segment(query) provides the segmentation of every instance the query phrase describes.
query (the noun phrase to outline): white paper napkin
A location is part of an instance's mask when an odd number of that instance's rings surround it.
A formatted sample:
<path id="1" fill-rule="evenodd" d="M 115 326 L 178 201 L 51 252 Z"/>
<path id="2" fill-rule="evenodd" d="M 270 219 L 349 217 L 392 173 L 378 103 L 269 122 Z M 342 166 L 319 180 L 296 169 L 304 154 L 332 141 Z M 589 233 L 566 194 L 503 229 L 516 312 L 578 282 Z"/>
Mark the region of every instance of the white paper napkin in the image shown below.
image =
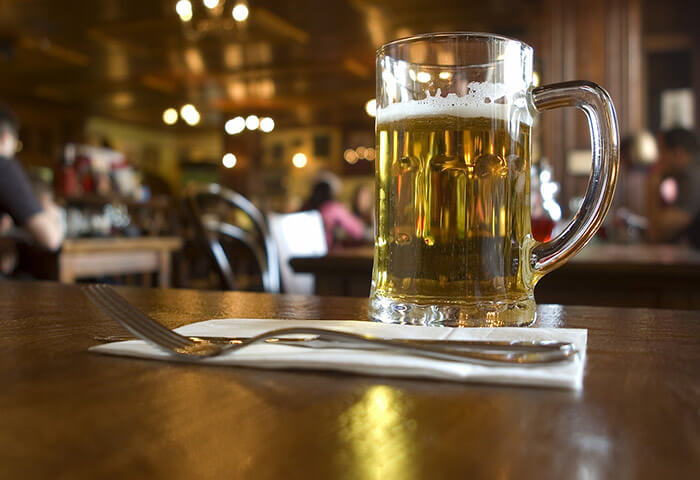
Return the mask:
<path id="1" fill-rule="evenodd" d="M 383 338 L 514 341 L 518 340 L 541 341 L 548 340 L 574 343 L 580 354 L 574 361 L 542 366 L 492 366 L 444 361 L 385 351 L 344 349 L 313 349 L 284 345 L 260 343 L 236 352 L 229 352 L 217 357 L 196 361 L 201 363 L 275 369 L 296 369 L 333 370 L 380 376 L 427 378 L 467 382 L 507 384 L 572 389 L 577 390 L 581 388 L 587 340 L 587 329 L 531 328 L 450 328 L 400 325 L 358 321 L 281 320 L 268 319 L 220 319 L 200 322 L 184 326 L 175 331 L 184 335 L 197 336 L 244 337 L 256 335 L 272 329 L 295 327 L 318 327 L 365 334 Z M 165 352 L 142 341 L 134 340 L 92 346 L 91 351 L 107 354 L 166 360 L 174 359 Z"/>

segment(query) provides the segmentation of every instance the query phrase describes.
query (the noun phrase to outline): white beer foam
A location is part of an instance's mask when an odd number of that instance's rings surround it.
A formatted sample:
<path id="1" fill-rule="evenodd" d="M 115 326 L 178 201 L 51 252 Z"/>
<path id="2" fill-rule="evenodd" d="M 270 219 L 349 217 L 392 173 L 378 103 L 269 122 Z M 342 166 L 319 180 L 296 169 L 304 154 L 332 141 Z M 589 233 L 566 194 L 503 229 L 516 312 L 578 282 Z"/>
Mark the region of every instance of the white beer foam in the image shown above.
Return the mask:
<path id="1" fill-rule="evenodd" d="M 434 96 L 428 94 L 425 99 L 394 103 L 377 110 L 377 123 L 381 124 L 410 118 L 444 116 L 452 116 L 466 118 L 488 117 L 500 119 L 507 122 L 511 120 L 511 112 L 515 107 L 511 104 L 502 102 L 508 101 L 505 85 L 499 84 L 476 82 L 468 83 L 469 90 L 467 94 L 461 96 L 451 93 L 443 97 L 439 88 Z M 519 120 L 529 125 L 533 120 L 526 110 Z"/>

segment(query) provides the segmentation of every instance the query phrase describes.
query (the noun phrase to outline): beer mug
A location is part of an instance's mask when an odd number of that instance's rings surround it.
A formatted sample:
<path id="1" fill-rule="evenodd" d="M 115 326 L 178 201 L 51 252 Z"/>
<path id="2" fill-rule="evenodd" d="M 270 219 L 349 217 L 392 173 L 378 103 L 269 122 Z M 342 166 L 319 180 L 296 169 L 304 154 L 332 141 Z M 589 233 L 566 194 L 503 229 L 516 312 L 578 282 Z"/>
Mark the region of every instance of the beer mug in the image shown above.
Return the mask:
<path id="1" fill-rule="evenodd" d="M 588 81 L 573 81 L 539 87 L 533 87 L 533 49 L 526 44 L 499 35 L 469 33 L 437 33 L 398 40 L 382 46 L 377 52 L 376 171 L 376 231 L 374 264 L 369 311 L 374 320 L 393 323 L 457 326 L 523 326 L 535 321 L 534 286 L 539 279 L 577 253 L 599 228 L 610 206 L 617 177 L 619 136 L 614 108 L 607 91 Z M 530 221 L 530 163 L 533 115 L 559 107 L 575 107 L 583 111 L 589 123 L 592 153 L 592 172 L 581 208 L 559 236 L 541 244 L 532 237 Z"/>

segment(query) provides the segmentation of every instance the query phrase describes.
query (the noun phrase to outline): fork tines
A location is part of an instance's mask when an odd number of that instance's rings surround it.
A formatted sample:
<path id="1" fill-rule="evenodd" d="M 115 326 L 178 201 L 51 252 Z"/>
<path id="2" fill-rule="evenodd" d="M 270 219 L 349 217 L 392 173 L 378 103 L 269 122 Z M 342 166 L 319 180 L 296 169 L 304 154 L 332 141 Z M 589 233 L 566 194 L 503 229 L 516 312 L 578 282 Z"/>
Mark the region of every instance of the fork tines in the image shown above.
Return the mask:
<path id="1" fill-rule="evenodd" d="M 87 297 L 98 307 L 136 336 L 168 350 L 193 344 L 191 340 L 168 329 L 143 313 L 114 291 L 111 287 L 101 284 L 86 286 L 83 290 Z"/>

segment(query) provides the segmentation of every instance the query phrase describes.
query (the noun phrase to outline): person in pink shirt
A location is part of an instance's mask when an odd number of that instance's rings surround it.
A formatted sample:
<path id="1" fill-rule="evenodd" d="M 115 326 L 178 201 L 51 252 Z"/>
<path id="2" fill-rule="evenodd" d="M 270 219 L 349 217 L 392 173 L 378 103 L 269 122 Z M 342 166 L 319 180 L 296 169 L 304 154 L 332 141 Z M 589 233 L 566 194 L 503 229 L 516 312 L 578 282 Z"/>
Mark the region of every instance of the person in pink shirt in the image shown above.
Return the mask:
<path id="1" fill-rule="evenodd" d="M 334 199 L 333 189 L 329 181 L 323 180 L 319 180 L 314 186 L 310 196 L 302 208 L 302 211 L 314 210 L 318 210 L 321 214 L 323 221 L 327 244 L 330 249 L 338 238 L 347 238 L 357 242 L 363 241 L 369 237 L 364 222 L 341 203 Z"/>

